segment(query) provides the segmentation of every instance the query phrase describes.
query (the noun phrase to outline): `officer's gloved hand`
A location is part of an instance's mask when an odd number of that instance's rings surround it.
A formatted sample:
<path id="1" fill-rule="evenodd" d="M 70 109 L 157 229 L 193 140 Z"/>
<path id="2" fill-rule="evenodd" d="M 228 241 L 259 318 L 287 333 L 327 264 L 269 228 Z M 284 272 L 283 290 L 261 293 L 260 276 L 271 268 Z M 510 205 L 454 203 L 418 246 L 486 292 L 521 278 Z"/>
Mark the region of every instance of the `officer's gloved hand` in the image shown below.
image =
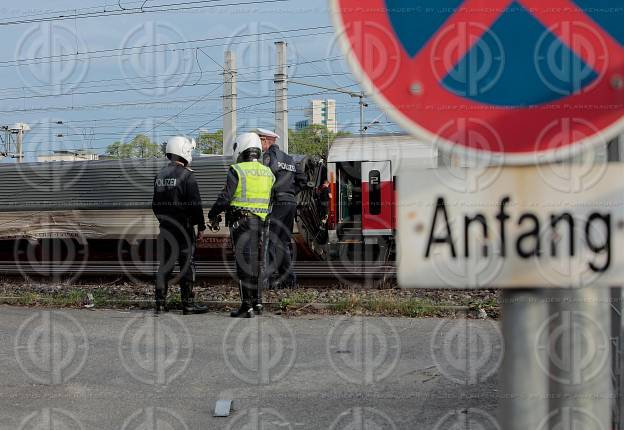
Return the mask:
<path id="1" fill-rule="evenodd" d="M 221 216 L 220 215 L 215 218 L 209 220 L 209 226 L 210 230 L 215 232 L 220 230 L 220 224 L 222 220 Z"/>

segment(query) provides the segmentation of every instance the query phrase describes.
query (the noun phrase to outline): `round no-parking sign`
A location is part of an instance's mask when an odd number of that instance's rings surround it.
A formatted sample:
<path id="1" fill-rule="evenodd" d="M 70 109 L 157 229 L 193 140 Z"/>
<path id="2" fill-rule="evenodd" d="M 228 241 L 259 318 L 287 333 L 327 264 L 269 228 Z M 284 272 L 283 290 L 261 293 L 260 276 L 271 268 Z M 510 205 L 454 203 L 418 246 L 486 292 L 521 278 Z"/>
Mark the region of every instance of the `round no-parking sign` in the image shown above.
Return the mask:
<path id="1" fill-rule="evenodd" d="M 624 92 L 624 14 L 621 2 L 604 0 L 330 0 L 339 37 L 355 73 L 384 110 L 403 127 L 418 137 L 447 146 L 452 145 L 469 153 L 504 157 L 504 162 L 517 164 L 551 160 L 567 156 L 589 145 L 604 143 L 623 130 Z"/>

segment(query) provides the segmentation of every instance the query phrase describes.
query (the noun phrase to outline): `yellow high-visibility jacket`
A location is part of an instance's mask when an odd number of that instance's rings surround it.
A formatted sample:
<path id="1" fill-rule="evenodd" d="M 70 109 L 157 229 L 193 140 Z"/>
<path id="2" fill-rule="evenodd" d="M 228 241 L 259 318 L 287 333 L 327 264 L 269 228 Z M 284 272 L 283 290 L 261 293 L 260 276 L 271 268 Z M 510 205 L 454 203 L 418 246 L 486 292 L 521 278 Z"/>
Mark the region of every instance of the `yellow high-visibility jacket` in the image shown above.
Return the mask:
<path id="1" fill-rule="evenodd" d="M 238 178 L 238 185 L 230 205 L 250 212 L 265 220 L 270 211 L 270 204 L 272 188 L 275 181 L 275 177 L 269 168 L 256 161 L 233 164 L 232 167 Z"/>

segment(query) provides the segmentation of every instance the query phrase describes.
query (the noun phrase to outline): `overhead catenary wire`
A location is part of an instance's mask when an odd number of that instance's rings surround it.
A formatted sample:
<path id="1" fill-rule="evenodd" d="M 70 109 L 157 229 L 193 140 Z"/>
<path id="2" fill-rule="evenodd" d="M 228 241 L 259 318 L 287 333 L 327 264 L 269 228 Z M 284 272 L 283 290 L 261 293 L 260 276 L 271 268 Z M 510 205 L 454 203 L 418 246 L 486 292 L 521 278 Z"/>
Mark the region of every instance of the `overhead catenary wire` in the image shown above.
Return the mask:
<path id="1" fill-rule="evenodd" d="M 218 82 L 200 83 L 197 81 L 193 83 L 174 85 L 143 87 L 136 87 L 111 89 L 91 91 L 48 94 L 35 94 L 27 96 L 2 97 L 3 101 L 12 100 L 24 100 L 36 98 L 61 97 L 67 96 L 86 95 L 103 94 L 121 92 L 126 92 L 130 89 L 136 91 L 167 90 L 173 90 L 181 88 L 200 86 L 222 85 L 223 84 Z M 264 78 L 241 80 L 237 81 L 240 83 L 253 83 L 273 81 L 273 77 L 269 78 Z M 327 76 L 327 74 L 321 75 L 307 75 L 296 77 L 299 78 L 311 78 Z"/>
<path id="2" fill-rule="evenodd" d="M 214 41 L 229 39 L 224 37 L 214 37 L 192 41 L 183 41 L 104 50 L 79 52 L 68 54 L 55 55 L 13 60 L 27 66 L 29 61 L 39 61 L 44 64 L 46 59 L 50 60 L 63 61 L 76 59 L 76 55 L 82 55 L 84 59 L 90 59 L 85 56 L 97 54 L 135 55 L 137 50 L 147 47 L 163 47 L 165 51 L 171 51 L 194 50 L 196 63 L 200 70 L 188 74 L 189 78 L 182 80 L 182 84 L 165 86 L 141 86 L 139 82 L 159 76 L 122 78 L 76 82 L 77 88 L 66 93 L 48 94 L 36 94 L 19 97 L 4 97 L 5 100 L 18 100 L 39 99 L 47 97 L 72 97 L 71 106 L 49 106 L 33 105 L 15 109 L 0 111 L 0 113 L 27 113 L 48 112 L 52 111 L 75 112 L 113 107 L 141 107 L 165 105 L 167 109 L 155 108 L 155 111 L 178 110 L 169 114 L 163 113 L 157 117 L 149 116 L 138 116 L 134 119 L 153 121 L 138 125 L 137 132 L 142 125 L 153 128 L 145 133 L 151 133 L 155 128 L 168 129 L 180 128 L 181 123 L 188 124 L 190 128 L 197 124 L 197 110 L 208 107 L 210 102 L 219 101 L 222 97 L 215 98 L 211 97 L 224 83 L 204 82 L 202 77 L 216 70 L 203 70 L 197 56 L 200 50 L 222 69 L 220 65 L 201 48 L 224 45 L 193 46 L 189 47 L 179 45 L 207 41 Z M 73 96 L 114 93 L 128 91 L 149 91 L 167 89 L 175 90 L 194 86 L 203 87 L 214 87 L 207 93 L 198 98 L 188 97 L 184 99 L 135 101 L 130 100 L 106 102 L 112 98 L 104 97 L 94 100 L 84 100 L 104 103 L 89 105 L 74 105 Z M 65 120 L 64 124 L 85 124 L 82 134 L 76 130 L 71 133 L 64 132 L 64 136 L 83 136 L 82 142 L 94 140 L 99 141 L 109 140 L 107 132 L 99 132 L 92 130 L 111 129 L 111 124 L 102 124 L 107 118 Z M 314 35 L 323 34 L 322 29 L 332 29 L 330 25 L 296 29 L 235 35 L 228 38 L 236 40 L 230 45 L 236 45 L 244 43 L 256 43 L 256 41 L 246 42 L 243 38 L 263 36 L 293 32 L 317 31 L 312 34 L 294 34 L 290 37 L 306 37 Z M 238 107 L 237 111 L 248 116 L 254 113 L 275 113 L 271 109 L 262 110 L 262 106 L 274 103 L 274 99 Z M 295 79 L 315 78 L 329 76 L 349 76 L 349 73 L 327 73 L 319 67 L 312 66 L 321 73 L 317 75 L 312 74 L 306 75 L 290 76 Z M 124 9 L 131 3 L 134 9 L 151 8 L 152 1 L 138 0 L 134 2 L 123 1 Z M 260 73 L 262 66 L 239 67 L 239 76 L 256 74 Z M 296 61 L 287 66 L 296 66 L 304 64 L 314 64 L 331 60 L 331 58 L 323 58 L 318 60 L 308 61 Z M 294 99 L 323 94 L 333 94 L 324 90 L 323 92 L 290 95 L 289 99 Z M 195 132 L 213 123 L 224 115 L 218 115 L 192 130 Z M 265 79 L 240 79 L 239 83 L 249 83 L 267 81 L 272 81 L 273 77 Z M 251 95 L 238 97 L 241 99 L 261 99 L 269 95 Z M 124 116 L 114 119 L 126 123 L 134 118 L 128 116 Z M 118 88 L 110 88 L 109 82 L 117 82 L 124 83 Z M 57 85 L 40 85 L 32 88 L 51 88 Z M 290 107 L 292 111 L 308 109 L 306 107 Z M 91 129 L 89 138 L 85 137 L 84 129 Z M 183 2 L 174 4 L 209 3 L 198 1 L 194 2 Z M 93 87 L 83 87 L 83 83 L 93 83 Z M 74 18 L 81 10 L 72 9 Z M 13 88 L 17 91 L 24 91 L 24 86 Z M 213 3 L 224 3 L 226 0 L 212 0 Z M 265 70 L 271 70 L 275 65 L 268 65 Z M 5 93 L 12 88 L 4 88 L 0 93 Z M 185 73 L 175 73 L 176 76 L 188 75 Z M 136 85 L 127 85 L 130 81 L 138 83 Z M 111 132 L 110 136 L 118 136 L 118 133 Z M 0 67 L 4 64 L 11 63 L 0 61 Z M 251 69 L 249 73 L 244 73 L 244 69 Z M 71 87 L 75 83 L 63 83 Z M 37 131 L 28 134 L 35 137 Z M 188 106 L 181 107 L 185 103 L 192 103 Z M 301 59 L 309 59 L 303 55 L 300 55 Z M 158 7 L 166 6 L 161 4 L 154 4 Z M 171 77 L 171 74 L 164 74 L 165 77 Z M 88 125 L 95 122 L 98 126 Z M 253 3 L 271 3 L 258 1 Z M 258 42 L 266 43 L 267 39 Z M 159 50 L 150 53 L 164 52 Z M 67 138 L 63 142 L 71 142 Z M 333 30 L 326 33 L 333 34 Z M 336 55 L 336 59 L 343 58 Z M 191 83 L 193 77 L 195 82 Z M 202 107 L 198 106 L 201 102 Z"/>
<path id="3" fill-rule="evenodd" d="M 134 81 L 146 81 L 147 79 L 166 78 L 174 78 L 180 76 L 187 76 L 191 78 L 195 75 L 202 73 L 199 72 L 179 73 L 155 74 L 148 77 L 140 76 L 131 78 L 129 77 L 73 82 L 67 82 L 62 85 L 71 88 L 75 88 L 79 86 L 83 88 L 98 88 L 102 86 L 108 86 L 109 83 L 114 82 L 130 83 Z M 254 66 L 238 67 L 238 70 L 252 70 L 249 72 L 239 72 L 238 77 L 247 76 L 265 72 L 274 69 L 275 65 L 269 65 L 265 66 Z M 58 84 L 47 84 L 43 85 L 32 85 L 0 88 L 0 93 L 14 91 L 23 93 L 26 87 L 30 90 L 36 90 L 44 88 L 58 87 Z M 289 67 L 293 67 L 305 65 L 312 63 L 316 63 L 325 62 L 338 57 L 331 57 L 308 61 L 294 62 L 287 65 Z M 337 76 L 339 75 L 350 76 L 350 73 L 330 74 L 323 72 L 323 76 Z M 203 70 L 203 74 L 218 73 L 220 70 Z M 97 83 L 102 85 L 88 86 L 82 85 L 91 83 Z"/>
<path id="4" fill-rule="evenodd" d="M 223 117 L 226 113 L 222 113 L 203 124 L 195 128 L 191 133 L 195 132 L 209 124 Z M 290 99 L 294 99 L 308 96 L 312 96 L 324 94 L 328 91 L 319 92 L 306 94 L 290 96 L 290 95 L 285 98 Z M 236 112 L 247 107 L 254 107 L 266 104 L 275 102 L 275 100 L 270 100 L 268 101 L 254 104 L 245 106 L 235 109 Z"/>
<path id="5" fill-rule="evenodd" d="M 217 3 L 225 0 L 198 0 L 182 2 L 156 5 L 141 8 L 136 8 L 105 11 L 107 10 L 88 12 L 76 12 L 65 15 L 60 15 L 35 18 L 29 18 L 15 19 L 11 21 L 0 21 L 0 27 L 24 24 L 81 19 L 94 18 L 150 13 L 193 10 L 201 9 L 249 5 L 258 4 L 283 3 L 291 0 L 247 0 L 234 3 Z"/>
<path id="6" fill-rule="evenodd" d="M 332 26 L 318 26 L 302 28 L 262 32 L 228 36 L 221 36 L 183 41 L 142 45 L 118 48 L 111 48 L 79 52 L 75 52 L 43 56 L 0 61 L 0 67 L 4 68 L 37 64 L 47 64 L 72 60 L 91 60 L 105 58 L 110 58 L 137 54 L 137 50 L 142 54 L 178 51 L 191 51 L 198 48 L 220 47 L 224 44 L 189 46 L 167 48 L 160 50 L 144 51 L 145 48 L 153 48 L 163 46 L 167 47 L 188 44 L 233 39 L 255 37 L 273 35 L 278 35 L 281 41 L 288 33 L 293 33 L 307 31 L 315 31 L 324 29 L 331 30 Z M 299 35 L 288 35 L 288 38 L 311 36 L 317 36 L 320 34 L 332 34 L 334 31 L 328 31 L 324 33 L 314 33 Z M 244 43 L 255 43 L 272 41 L 270 40 L 250 41 L 229 42 L 228 45 L 233 46 Z M 89 56 L 92 54 L 108 54 L 97 56 Z"/>
<path id="7" fill-rule="evenodd" d="M 194 102 L 202 97 L 197 98 L 176 99 L 141 101 L 124 102 L 114 101 L 106 103 L 86 105 L 55 106 L 21 109 L 15 108 L 4 110 L 0 110 L 0 113 L 13 113 L 38 112 L 61 111 L 86 110 L 92 110 L 110 108 L 115 108 L 131 106 L 149 106 L 167 104 L 172 105 L 182 103 L 187 103 Z M 269 97 L 266 95 L 247 96 L 238 96 L 239 99 L 255 99 Z M 207 98 L 202 101 L 221 101 L 221 97 L 215 98 Z M 335 90 L 334 92 L 330 92 L 330 94 L 342 94 Z M 318 93 L 311 93 L 308 95 L 314 95 Z"/>
<path id="8" fill-rule="evenodd" d="M 222 84 L 216 87 L 198 100 L 192 103 L 188 106 L 186 107 L 176 114 L 171 116 L 162 122 L 156 125 L 150 130 L 145 133 L 150 133 L 152 132 L 161 125 L 162 125 L 168 122 L 173 119 L 178 117 L 182 114 L 190 109 L 194 106 L 202 101 L 218 89 L 222 87 L 224 85 Z"/>
<path id="9" fill-rule="evenodd" d="M 70 127 L 75 129 L 84 128 L 92 129 L 96 130 L 101 129 L 111 129 L 111 127 L 122 127 L 119 125 L 112 124 L 118 122 L 126 123 L 130 126 L 137 126 L 140 122 L 151 121 L 159 121 L 169 116 L 167 115 L 157 115 L 155 116 L 113 117 L 102 117 L 86 119 L 56 120 L 51 120 L 39 123 L 45 126 L 51 127 L 55 126 L 62 127 Z M 201 111 L 199 112 L 184 113 L 178 116 L 177 125 L 179 122 L 179 118 L 190 118 L 184 120 L 184 124 L 194 124 L 197 122 L 189 117 L 205 116 L 214 112 Z M 274 109 L 246 109 L 245 113 L 274 113 Z M 291 106 L 288 111 L 306 111 L 310 106 Z M 341 109 L 341 114 L 357 113 L 360 109 Z M 337 105 L 344 106 L 352 106 L 351 103 L 337 103 Z M 36 130 L 29 132 L 29 136 L 37 134 Z M 99 131 L 97 135 L 103 135 Z"/>
<path id="10" fill-rule="evenodd" d="M 198 131 L 217 120 L 221 118 L 225 114 L 220 114 L 216 116 L 196 127 L 188 133 L 192 134 Z M 304 97 L 314 96 L 326 94 L 332 91 L 322 91 L 320 92 L 310 93 L 294 95 L 289 95 L 287 99 L 296 99 Z M 272 103 L 275 101 L 273 99 L 266 101 L 243 106 L 236 109 L 236 111 L 243 111 L 250 108 Z M 93 141 L 99 141 L 103 140 L 110 141 L 110 139 L 94 138 Z M 65 140 L 65 142 L 81 143 L 85 140 L 73 141 Z M 142 132 L 138 132 L 135 134 L 146 134 L 148 133 Z M 32 132 L 29 136 L 33 136 Z"/>
<path id="11" fill-rule="evenodd" d="M 118 0 L 116 2 L 113 0 L 109 0 L 110 2 L 103 4 L 88 6 L 81 8 L 74 8 L 72 7 L 64 9 L 48 10 L 43 10 L 39 12 L 35 12 L 27 13 L 5 17 L 6 20 L 13 19 L 33 17 L 38 17 L 46 15 L 50 15 L 54 16 L 64 14 L 71 12 L 75 13 L 80 12 L 82 13 L 87 11 L 98 12 L 103 12 L 126 9 L 134 9 L 136 8 L 129 5 L 141 5 L 146 0 Z M 123 5 L 128 6 L 128 7 L 121 6 L 123 1 Z"/>

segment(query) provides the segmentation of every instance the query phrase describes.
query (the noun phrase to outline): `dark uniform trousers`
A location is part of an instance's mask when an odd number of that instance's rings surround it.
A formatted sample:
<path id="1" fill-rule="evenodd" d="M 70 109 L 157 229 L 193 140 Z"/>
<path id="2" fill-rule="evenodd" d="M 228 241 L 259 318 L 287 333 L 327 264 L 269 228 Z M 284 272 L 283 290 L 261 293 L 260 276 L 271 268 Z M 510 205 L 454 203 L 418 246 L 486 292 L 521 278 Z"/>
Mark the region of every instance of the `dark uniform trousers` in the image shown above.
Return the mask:
<path id="1" fill-rule="evenodd" d="M 166 298 L 168 287 L 168 282 L 170 278 L 176 262 L 180 265 L 180 280 L 181 296 L 183 303 L 193 298 L 192 291 L 192 286 L 195 279 L 195 266 L 194 262 L 195 242 L 195 230 L 189 227 L 184 227 L 176 223 L 171 224 L 167 223 L 160 223 L 160 232 L 157 241 L 157 250 L 159 261 L 159 266 L 156 278 L 156 299 L 162 299 Z"/>
<path id="2" fill-rule="evenodd" d="M 273 205 L 271 214 L 269 218 L 270 238 L 269 261 L 269 269 L 266 273 L 271 274 L 277 272 L 279 275 L 279 282 L 283 284 L 287 287 L 294 287 L 296 284 L 296 278 L 292 265 L 292 257 L 291 240 L 297 208 L 297 203 L 288 201 L 284 202 L 277 201 Z"/>
<path id="3" fill-rule="evenodd" d="M 236 261 L 236 270 L 241 290 L 242 304 L 251 306 L 258 303 L 258 281 L 260 273 L 260 265 L 259 258 L 261 254 L 259 249 L 264 222 L 258 217 L 254 215 L 248 215 L 242 217 L 231 226 L 231 236 L 233 244 Z"/>

